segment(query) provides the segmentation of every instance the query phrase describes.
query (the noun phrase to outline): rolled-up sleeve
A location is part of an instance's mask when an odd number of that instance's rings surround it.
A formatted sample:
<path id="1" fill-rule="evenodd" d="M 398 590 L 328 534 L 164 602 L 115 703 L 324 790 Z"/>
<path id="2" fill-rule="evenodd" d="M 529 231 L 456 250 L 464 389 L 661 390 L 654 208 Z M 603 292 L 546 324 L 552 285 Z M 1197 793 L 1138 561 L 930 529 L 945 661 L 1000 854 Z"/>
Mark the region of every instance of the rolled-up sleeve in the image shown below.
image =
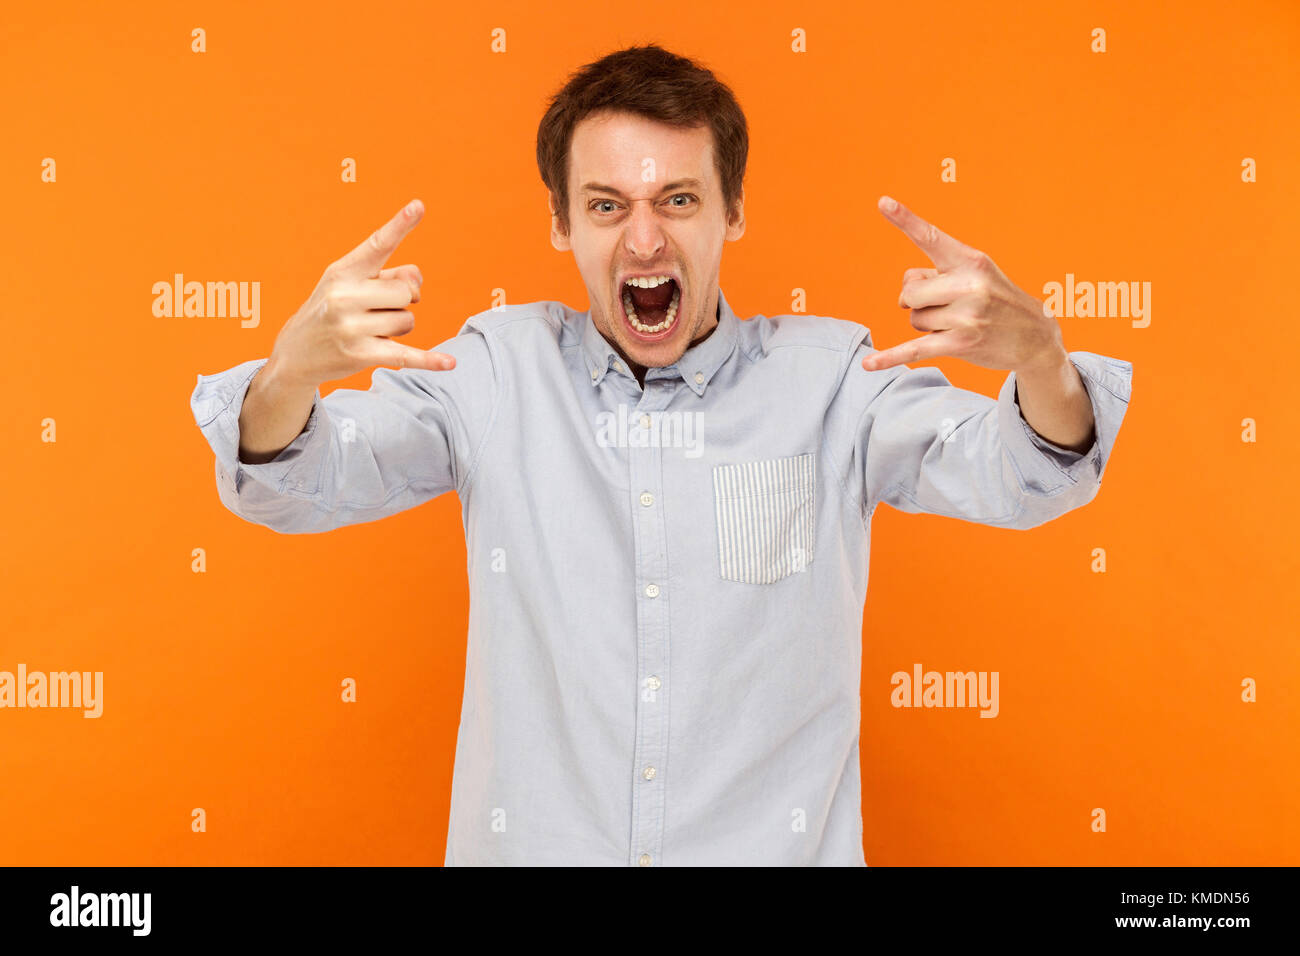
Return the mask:
<path id="1" fill-rule="evenodd" d="M 196 422 L 214 454 L 219 501 L 237 516 L 282 533 L 319 533 L 342 526 L 377 520 L 417 505 L 453 489 L 462 491 L 490 427 L 496 404 L 498 377 L 486 335 L 466 327 L 461 334 L 436 347 L 458 360 L 454 369 L 442 371 L 377 368 L 369 390 L 338 388 L 325 397 L 317 390 L 302 432 L 271 461 L 254 465 L 238 460 L 240 411 L 252 380 L 269 359 L 254 359 L 213 375 L 199 375 L 189 403 Z"/>
<path id="2" fill-rule="evenodd" d="M 1010 371 L 996 399 L 951 385 L 939 369 L 898 367 L 876 371 L 861 370 L 861 359 L 874 350 L 867 342 L 855 352 L 856 374 L 876 377 L 854 436 L 856 460 L 862 469 L 866 514 L 882 501 L 904 512 L 937 514 L 995 526 L 1020 529 L 1033 528 L 1087 503 L 1096 496 L 1130 399 L 1132 370 L 1129 362 L 1083 351 L 1067 353 L 1087 391 L 1094 417 L 1094 442 L 1087 451 L 1077 452 L 1046 441 L 1029 426 L 1018 405 L 1015 373 Z"/>

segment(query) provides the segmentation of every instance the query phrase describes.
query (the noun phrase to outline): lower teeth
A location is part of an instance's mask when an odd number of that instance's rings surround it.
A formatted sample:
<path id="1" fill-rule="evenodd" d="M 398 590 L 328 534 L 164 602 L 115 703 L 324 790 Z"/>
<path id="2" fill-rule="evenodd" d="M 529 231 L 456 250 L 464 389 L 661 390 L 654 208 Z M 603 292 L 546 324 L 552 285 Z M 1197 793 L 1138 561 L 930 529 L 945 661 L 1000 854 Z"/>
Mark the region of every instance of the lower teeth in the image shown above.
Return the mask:
<path id="1" fill-rule="evenodd" d="M 667 329 L 675 320 L 677 309 L 680 303 L 680 289 L 675 289 L 663 321 L 653 326 L 648 326 L 642 323 L 637 319 L 630 293 L 624 292 L 622 300 L 628 322 L 638 331 L 644 334 L 653 334 Z"/>

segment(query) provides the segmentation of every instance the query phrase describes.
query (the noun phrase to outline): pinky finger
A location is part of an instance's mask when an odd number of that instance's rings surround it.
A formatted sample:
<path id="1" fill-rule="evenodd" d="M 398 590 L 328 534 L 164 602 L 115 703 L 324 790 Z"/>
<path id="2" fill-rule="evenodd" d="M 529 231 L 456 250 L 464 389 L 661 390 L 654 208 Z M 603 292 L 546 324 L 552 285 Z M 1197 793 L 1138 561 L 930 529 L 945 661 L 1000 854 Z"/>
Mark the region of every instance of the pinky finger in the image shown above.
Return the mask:
<path id="1" fill-rule="evenodd" d="M 444 371 L 455 367 L 456 361 L 454 356 L 432 350 L 423 350 L 380 337 L 378 341 L 379 353 L 374 364 L 399 368 L 412 368 L 433 371 Z"/>
<path id="2" fill-rule="evenodd" d="M 949 347 L 956 344 L 950 330 L 944 330 L 930 333 L 885 350 L 871 353 L 864 358 L 862 364 L 865 370 L 881 370 L 911 362 L 923 361 L 941 356 L 954 354 Z"/>

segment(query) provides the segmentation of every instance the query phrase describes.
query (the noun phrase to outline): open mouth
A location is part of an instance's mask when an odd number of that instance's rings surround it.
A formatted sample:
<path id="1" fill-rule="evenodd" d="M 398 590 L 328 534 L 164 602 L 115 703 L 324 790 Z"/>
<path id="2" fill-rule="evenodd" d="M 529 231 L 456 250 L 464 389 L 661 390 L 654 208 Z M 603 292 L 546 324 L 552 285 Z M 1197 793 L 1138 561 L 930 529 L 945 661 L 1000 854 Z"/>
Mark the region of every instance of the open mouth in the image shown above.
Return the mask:
<path id="1" fill-rule="evenodd" d="M 677 280 L 671 276 L 662 275 L 630 279 L 622 286 L 621 301 L 625 326 L 636 340 L 647 342 L 662 340 L 672 334 L 677 324 L 681 295 Z"/>

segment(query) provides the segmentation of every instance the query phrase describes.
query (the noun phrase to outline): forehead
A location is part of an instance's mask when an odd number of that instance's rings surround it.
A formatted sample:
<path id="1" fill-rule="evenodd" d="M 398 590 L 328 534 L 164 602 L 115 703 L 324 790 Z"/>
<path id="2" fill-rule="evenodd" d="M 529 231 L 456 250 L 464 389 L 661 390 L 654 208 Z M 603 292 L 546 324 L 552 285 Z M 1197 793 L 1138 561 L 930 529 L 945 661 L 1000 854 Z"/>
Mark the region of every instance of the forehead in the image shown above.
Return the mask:
<path id="1" fill-rule="evenodd" d="M 598 182 L 615 187 L 631 195 L 643 191 L 653 193 L 652 185 L 690 176 L 710 183 L 716 175 L 711 130 L 707 124 L 690 128 L 678 128 L 632 113 L 603 111 L 587 116 L 575 126 L 570 151 L 570 183 L 579 190 L 588 182 Z M 644 171 L 651 168 L 649 160 L 653 162 L 654 182 L 644 181 Z"/>

